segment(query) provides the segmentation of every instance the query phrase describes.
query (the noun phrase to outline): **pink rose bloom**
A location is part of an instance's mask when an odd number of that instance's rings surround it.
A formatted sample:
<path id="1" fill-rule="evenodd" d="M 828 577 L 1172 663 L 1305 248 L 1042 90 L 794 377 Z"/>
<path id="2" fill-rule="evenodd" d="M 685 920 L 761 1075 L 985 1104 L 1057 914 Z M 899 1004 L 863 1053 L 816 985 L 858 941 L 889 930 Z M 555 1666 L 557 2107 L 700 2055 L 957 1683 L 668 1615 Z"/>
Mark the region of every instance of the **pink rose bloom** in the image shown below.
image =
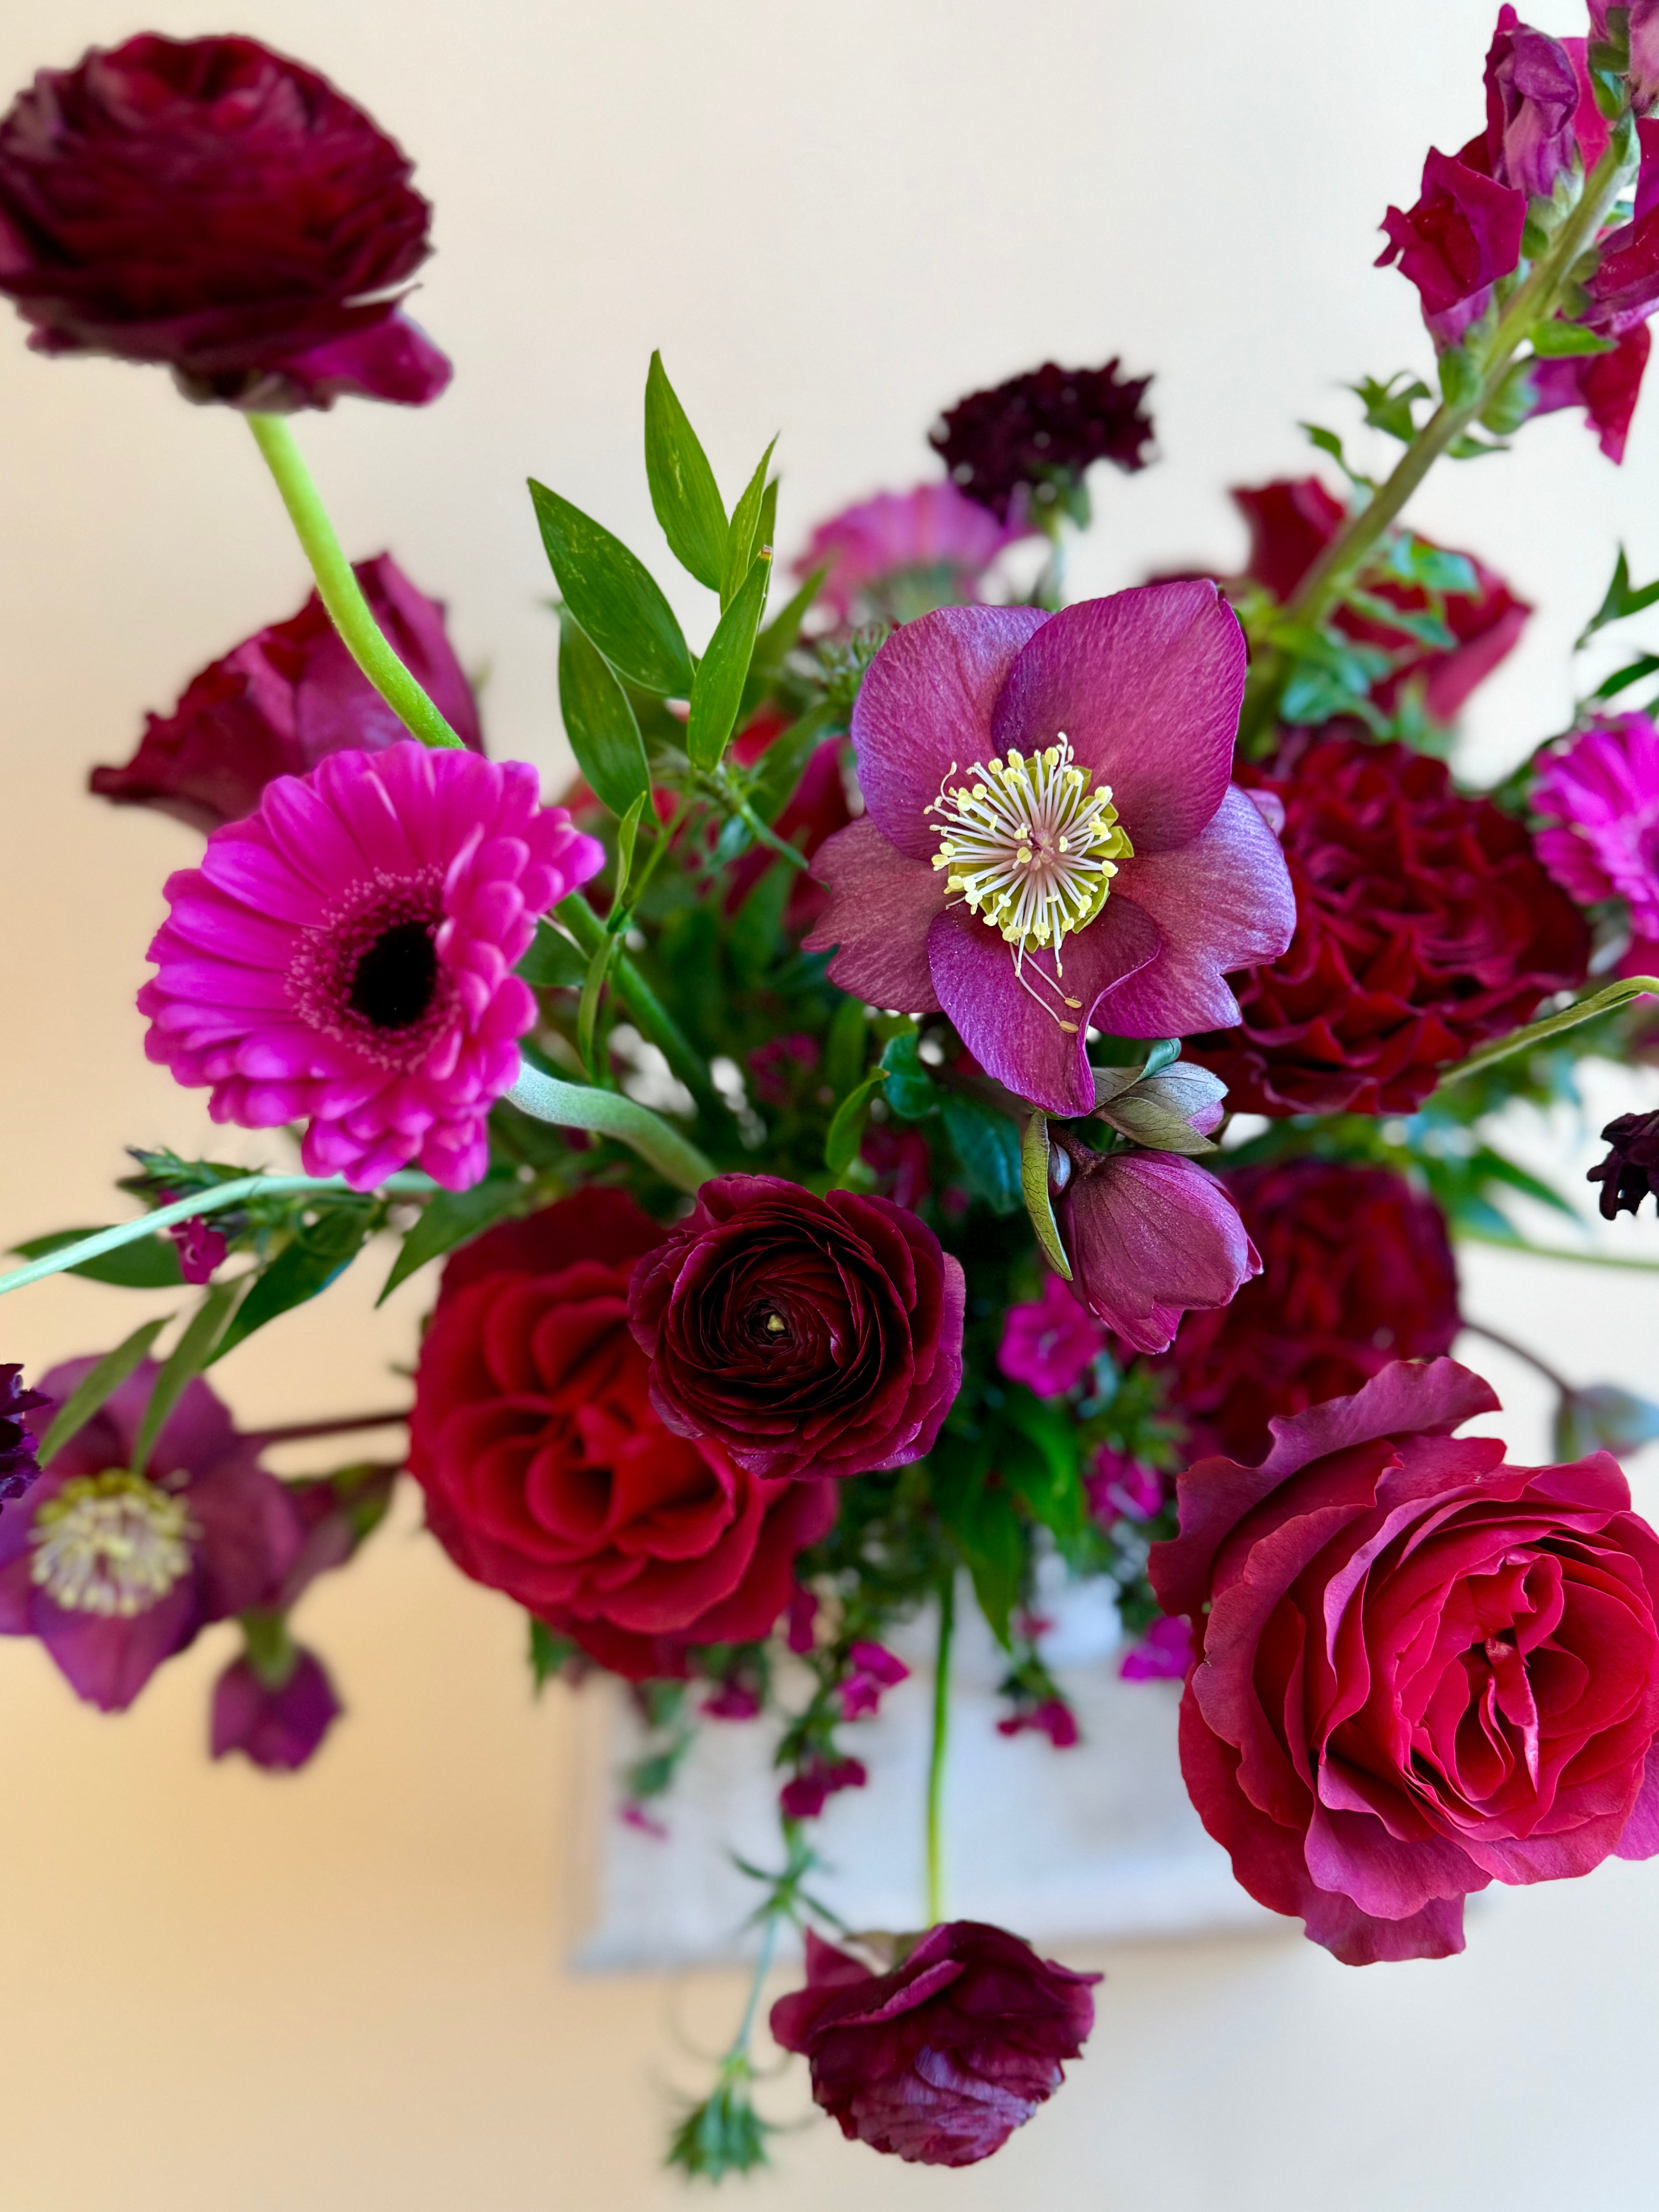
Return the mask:
<path id="1" fill-rule="evenodd" d="M 1039 1396 L 1066 1395 L 1085 1378 L 1105 1343 L 1105 1332 L 1079 1303 L 1058 1275 L 1047 1276 L 1039 1301 L 1012 1307 L 1007 1312 L 997 1364 L 1010 1380 L 1024 1384 Z"/>

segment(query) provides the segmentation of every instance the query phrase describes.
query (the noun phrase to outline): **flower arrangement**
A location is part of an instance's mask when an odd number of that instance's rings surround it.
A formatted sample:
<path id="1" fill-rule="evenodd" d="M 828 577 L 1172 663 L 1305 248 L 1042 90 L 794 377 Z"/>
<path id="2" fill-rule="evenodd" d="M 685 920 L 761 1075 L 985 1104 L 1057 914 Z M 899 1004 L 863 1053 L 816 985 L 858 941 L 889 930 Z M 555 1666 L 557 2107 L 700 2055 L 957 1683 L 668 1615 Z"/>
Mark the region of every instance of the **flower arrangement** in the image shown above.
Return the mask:
<path id="1" fill-rule="evenodd" d="M 560 705 L 580 781 L 550 804 L 526 764 L 492 758 L 440 607 L 386 556 L 349 562 L 305 462 L 294 418 L 344 398 L 428 404 L 450 368 L 405 310 L 430 216 L 402 149 L 325 79 L 249 39 L 142 36 L 38 76 L 0 121 L 0 282 L 42 350 L 166 366 L 187 398 L 242 412 L 316 577 L 312 599 L 208 665 L 94 793 L 172 814 L 205 842 L 161 888 L 144 1048 L 224 1124 L 270 1133 L 267 1170 L 138 1151 L 120 1221 L 30 1237 L 0 1292 L 60 1273 L 199 1292 L 185 1313 L 33 1378 L 0 1366 L 0 1632 L 39 1638 L 79 1698 L 114 1712 L 214 1623 L 240 1634 L 212 1694 L 210 1748 L 281 1772 L 313 1758 L 343 1710 L 327 1668 L 292 1626 L 309 1583 L 349 1564 L 406 1475 L 454 1566 L 521 1610 L 535 1682 L 620 1677 L 656 1734 L 624 1810 L 652 1826 L 698 1726 L 769 1718 L 778 1772 L 778 1857 L 757 1879 L 755 1991 L 712 2091 L 677 2127 L 670 2160 L 712 2179 L 766 2157 L 749 2047 L 779 1933 L 803 1930 L 806 1978 L 770 2018 L 847 2136 L 932 2165 L 982 2160 L 1055 2092 L 1093 2026 L 1096 1981 L 945 1907 L 940 1811 L 955 1617 L 969 1594 L 1006 1656 L 1003 1728 L 1090 1755 L 1045 1656 L 1039 1568 L 1107 1585 L 1127 1631 L 1126 1678 L 1178 1678 L 1187 1787 L 1247 1891 L 1350 1965 L 1457 1951 L 1466 1894 L 1659 1854 L 1659 1536 L 1634 1514 L 1618 1457 L 1659 1431 L 1659 1412 L 1607 1387 L 1559 1384 L 1559 1466 L 1526 1468 L 1459 1426 L 1498 1408 L 1488 1384 L 1446 1358 L 1461 1328 L 1455 1241 L 1518 1237 L 1505 1194 L 1572 1208 L 1503 1151 L 1502 1109 L 1570 1095 L 1578 1059 L 1651 1056 L 1641 1002 L 1659 988 L 1659 724 L 1632 699 L 1659 663 L 1638 650 L 1491 791 L 1454 777 L 1455 719 L 1531 612 L 1494 570 L 1403 520 L 1428 469 L 1498 451 L 1535 416 L 1571 407 L 1620 460 L 1659 312 L 1659 0 L 1591 4 L 1586 36 L 1556 39 L 1501 9 L 1485 70 L 1486 127 L 1383 219 L 1383 254 L 1417 290 L 1435 368 L 1352 387 L 1398 464 L 1373 479 L 1324 427 L 1310 435 L 1339 474 L 1240 490 L 1249 565 L 1068 602 L 1066 547 L 1091 521 L 1090 470 L 1150 460 L 1149 377 L 1048 363 L 948 407 L 932 438 L 945 474 L 818 523 L 785 598 L 772 584 L 780 489 L 769 447 L 730 500 L 658 355 L 646 374 L 644 471 L 668 553 L 708 596 L 696 647 L 645 562 L 550 486 L 529 488 L 558 599 Z M 283 1481 L 264 1453 L 326 1422 L 242 1432 L 208 1370 L 379 1250 L 390 1288 L 434 1267 L 403 1455 Z M 857 1731 L 908 1670 L 888 1638 L 921 1617 L 938 1632 L 921 1926 L 898 1935 L 842 1927 L 816 1896 L 814 1822 L 836 1793 L 869 1786 Z M 1609 1222 L 1659 1190 L 1659 1114 L 1610 1122 L 1598 1200 Z M 1620 558 L 1585 640 L 1659 602 Z"/>

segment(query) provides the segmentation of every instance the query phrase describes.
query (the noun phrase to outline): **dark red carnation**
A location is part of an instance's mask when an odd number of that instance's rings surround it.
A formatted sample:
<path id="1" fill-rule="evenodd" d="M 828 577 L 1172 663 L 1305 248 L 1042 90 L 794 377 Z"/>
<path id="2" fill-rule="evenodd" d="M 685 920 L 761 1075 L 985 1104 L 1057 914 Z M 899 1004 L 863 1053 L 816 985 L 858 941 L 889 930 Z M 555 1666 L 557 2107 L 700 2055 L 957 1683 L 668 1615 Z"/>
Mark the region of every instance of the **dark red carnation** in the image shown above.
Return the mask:
<path id="1" fill-rule="evenodd" d="M 845 1476 L 904 1465 L 927 1453 L 960 1385 L 964 1285 L 961 1267 L 915 1216 L 888 1200 L 835 1189 L 822 1198 L 778 1177 L 730 1175 L 704 1183 L 694 1210 L 638 1267 L 629 1301 L 633 1334 L 651 1360 L 651 1400 L 678 1435 L 707 1440 L 759 1476 Z"/>
<path id="2" fill-rule="evenodd" d="M 1590 946 L 1585 921 L 1536 860 L 1523 825 L 1486 799 L 1458 795 L 1443 763 L 1401 744 L 1316 736 L 1304 744 L 1294 738 L 1265 769 L 1240 767 L 1239 780 L 1274 794 L 1286 811 L 1281 840 L 1297 900 L 1297 933 L 1279 959 L 1228 978 L 1242 1009 L 1242 1026 L 1192 1041 L 1187 1051 L 1226 1081 L 1231 1109 L 1266 1114 L 1411 1112 L 1436 1085 L 1442 1066 L 1528 1019 L 1546 996 L 1583 982 Z"/>
<path id="3" fill-rule="evenodd" d="M 1455 1263 L 1440 1209 L 1390 1170 L 1302 1158 L 1242 1169 L 1224 1178 L 1264 1266 L 1224 1310 L 1189 1314 L 1170 1350 L 1157 1364 L 1171 1377 L 1173 1402 L 1196 1432 L 1201 1450 L 1221 1450 L 1243 1462 L 1256 1459 L 1269 1448 L 1268 1420 L 1352 1390 L 1393 1360 L 1436 1357 L 1449 1349 L 1460 1326 Z"/>
<path id="4" fill-rule="evenodd" d="M 1231 1852 L 1237 1877 L 1264 1905 L 1304 1919 L 1309 1935 L 1347 1964 L 1447 1954 L 1462 1948 L 1462 1898 L 1496 1880 L 1518 1885 L 1586 1874 L 1610 1854 L 1640 1859 L 1659 1852 L 1659 1536 L 1635 1514 L 1618 1463 L 1606 1452 L 1552 1468 L 1509 1466 L 1499 1439 L 1454 1440 L 1451 1431 L 1498 1403 L 1483 1380 L 1447 1360 L 1391 1365 L 1355 1393 L 1279 1422 L 1272 1451 L 1258 1469 L 1206 1458 L 1180 1479 L 1180 1536 L 1152 1550 L 1149 1572 L 1165 1612 L 1189 1616 L 1200 1651 L 1182 1703 L 1182 1775 L 1206 1828 Z"/>
<path id="5" fill-rule="evenodd" d="M 1396 629 L 1342 608 L 1333 617 L 1335 626 L 1357 642 L 1380 647 L 1395 657 L 1395 672 L 1373 688 L 1372 697 L 1384 712 L 1391 712 L 1407 682 L 1421 682 L 1425 711 L 1438 724 L 1452 722 L 1470 694 L 1514 647 L 1533 609 L 1512 592 L 1504 580 L 1470 555 L 1464 555 L 1474 573 L 1474 593 L 1445 595 L 1443 617 L 1455 642 L 1450 649 L 1437 649 Z M 1249 525 L 1251 540 L 1245 574 L 1283 604 L 1291 600 L 1307 572 L 1343 526 L 1347 511 L 1316 477 L 1234 489 L 1231 496 Z M 1366 579 L 1371 595 L 1410 615 L 1429 611 L 1429 595 L 1420 587 L 1395 580 Z"/>
<path id="6" fill-rule="evenodd" d="M 971 393 L 946 410 L 929 438 L 962 490 L 1006 523 L 1017 501 L 1053 503 L 1097 460 L 1109 460 L 1127 472 L 1144 467 L 1154 424 L 1140 406 L 1152 379 L 1121 379 L 1116 356 L 1099 369 L 1064 369 L 1052 362 L 992 388 Z"/>
<path id="7" fill-rule="evenodd" d="M 411 165 L 397 144 L 319 75 L 244 36 L 178 40 L 145 33 L 112 50 L 91 49 L 72 70 L 41 71 L 0 122 L 0 287 L 34 327 L 30 344 L 42 353 L 96 353 L 170 367 L 188 397 L 269 411 L 327 406 L 343 392 L 416 404 L 434 398 L 449 380 L 450 365 L 400 310 L 396 294 L 427 256 L 430 208 L 410 185 Z"/>
<path id="8" fill-rule="evenodd" d="M 95 768 L 88 779 L 91 791 L 118 804 L 146 805 L 207 831 L 252 812 L 266 784 L 278 775 L 304 775 L 327 755 L 349 748 L 376 752 L 407 738 L 407 731 L 352 659 L 314 591 L 296 616 L 258 632 L 193 678 L 168 716 L 149 715 L 138 750 L 125 766 Z M 483 750 L 476 700 L 444 629 L 444 605 L 417 591 L 387 554 L 356 565 L 355 573 L 383 634 L 471 750 Z"/>
<path id="9" fill-rule="evenodd" d="M 1045 1961 L 1023 1940 L 988 1923 L 941 1922 L 923 1934 L 893 1971 L 874 1975 L 856 1959 L 806 1932 L 807 1985 L 776 2001 L 770 2015 L 771 2035 L 782 2048 L 807 2056 L 815 2102 L 836 2119 L 845 2136 L 909 2160 L 955 2167 L 975 2163 L 995 2152 L 1064 2081 L 1062 2062 L 1078 2057 L 1095 2021 L 1091 1986 L 1103 1978 Z"/>
<path id="10" fill-rule="evenodd" d="M 426 1493 L 428 1524 L 465 1572 L 514 1598 L 613 1670 L 635 1677 L 684 1673 L 687 1645 L 764 1637 L 790 1600 L 794 1556 L 835 1518 L 835 1492 L 826 1485 L 767 1480 L 735 1464 L 717 1444 L 672 1433 L 651 1407 L 646 1361 L 626 1326 L 629 1276 L 662 1233 L 622 1192 L 591 1188 L 538 1213 L 488 1232 L 450 1261 L 435 1315 L 421 1346 L 410 1466 Z"/>

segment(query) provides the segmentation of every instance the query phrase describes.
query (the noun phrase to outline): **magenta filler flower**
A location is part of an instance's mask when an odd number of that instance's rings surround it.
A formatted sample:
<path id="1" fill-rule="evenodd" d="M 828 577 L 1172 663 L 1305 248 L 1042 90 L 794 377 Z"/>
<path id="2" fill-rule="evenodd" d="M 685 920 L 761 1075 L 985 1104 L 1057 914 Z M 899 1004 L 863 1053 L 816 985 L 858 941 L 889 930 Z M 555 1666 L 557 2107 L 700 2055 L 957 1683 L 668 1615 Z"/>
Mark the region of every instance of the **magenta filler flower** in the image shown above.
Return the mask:
<path id="1" fill-rule="evenodd" d="M 476 1183 L 487 1164 L 484 1115 L 517 1077 L 517 1040 L 534 1020 L 534 996 L 512 970 L 531 941 L 536 918 L 598 870 L 603 848 L 574 830 L 564 808 L 540 806 L 532 769 L 407 742 L 379 753 L 337 752 L 304 777 L 279 776 L 266 787 L 255 812 L 211 834 L 200 867 L 174 873 L 165 886 L 172 912 L 149 951 L 159 970 L 137 997 L 151 1024 L 145 1049 L 188 1085 L 210 1085 L 213 1119 L 256 1129 L 305 1121 L 304 1167 L 366 1190 L 412 1160 L 451 1190 Z"/>
<path id="2" fill-rule="evenodd" d="M 1237 621 L 1211 581 L 1143 586 L 1048 615 L 1033 608 L 943 608 L 900 629 L 879 651 L 866 676 L 851 722 L 866 815 L 825 842 L 812 871 L 831 896 L 806 949 L 839 948 L 829 970 L 838 985 L 881 1006 L 917 1014 L 943 1009 L 982 1068 L 1012 1090 L 1057 1115 L 1091 1113 L 1096 1095 L 1084 1044 L 1090 1024 L 1131 1037 L 1176 1035 L 1235 1024 L 1239 1013 L 1224 975 L 1281 953 L 1294 928 L 1294 901 L 1279 846 L 1255 806 L 1229 781 L 1247 657 Z"/>
<path id="3" fill-rule="evenodd" d="M 1530 794 L 1534 811 L 1552 820 L 1534 838 L 1538 856 L 1556 882 L 1580 905 L 1589 906 L 1619 896 L 1629 907 L 1632 941 L 1621 969 L 1630 974 L 1651 973 L 1659 955 L 1659 729 L 1645 714 L 1631 714 L 1600 720 L 1560 752 L 1544 757 Z"/>
<path id="4" fill-rule="evenodd" d="M 1002 1373 L 1042 1396 L 1066 1395 L 1085 1379 L 1105 1344 L 1105 1332 L 1057 1274 L 1045 1276 L 1039 1300 L 1008 1308 L 996 1361 Z"/>

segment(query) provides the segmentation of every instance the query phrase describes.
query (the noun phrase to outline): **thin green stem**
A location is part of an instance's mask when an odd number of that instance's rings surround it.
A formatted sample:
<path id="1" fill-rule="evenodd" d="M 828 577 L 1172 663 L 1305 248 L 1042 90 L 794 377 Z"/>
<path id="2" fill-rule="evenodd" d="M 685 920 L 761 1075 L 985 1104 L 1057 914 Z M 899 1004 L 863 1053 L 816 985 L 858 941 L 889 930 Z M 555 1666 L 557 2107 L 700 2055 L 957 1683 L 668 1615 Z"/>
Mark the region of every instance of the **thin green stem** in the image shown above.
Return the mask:
<path id="1" fill-rule="evenodd" d="M 525 1063 L 507 1097 L 523 1111 L 536 1118 L 560 1126 L 580 1128 L 614 1138 L 631 1148 L 677 1188 L 692 1194 L 716 1172 L 705 1156 L 654 1112 L 621 1094 L 571 1083 L 544 1074 Z"/>
<path id="2" fill-rule="evenodd" d="M 405 1425 L 410 1417 L 409 1407 L 373 1413 L 339 1418 L 327 1418 L 275 1427 L 254 1433 L 248 1438 L 260 1448 Z"/>
<path id="3" fill-rule="evenodd" d="M 163 1228 L 232 1206 L 254 1195 L 277 1196 L 306 1191 L 325 1192 L 345 1189 L 343 1178 L 283 1177 L 252 1175 L 204 1190 L 126 1222 L 102 1230 L 0 1276 L 0 1296 L 102 1256 Z"/>
<path id="4" fill-rule="evenodd" d="M 927 1790 L 927 1909 L 929 1926 L 936 1924 L 944 1918 L 943 1803 L 950 1705 L 950 1671 L 955 1607 L 955 1572 L 948 1569 L 940 1583 L 938 1638 L 936 1654 L 932 1744 Z"/>
<path id="5" fill-rule="evenodd" d="M 736 811 L 757 842 L 769 848 L 799 870 L 805 871 L 810 867 L 810 862 L 799 850 L 761 820 L 748 800 L 739 800 L 736 805 Z"/>
<path id="6" fill-rule="evenodd" d="M 1437 1088 L 1447 1087 L 1519 1053 L 1523 1052 L 1623 1006 L 1642 995 L 1659 996 L 1659 977 L 1639 976 L 1625 979 L 1582 997 L 1565 1008 L 1519 1029 L 1443 1070 Z"/>
<path id="7" fill-rule="evenodd" d="M 1659 1273 L 1659 1261 L 1626 1257 L 1592 1251 L 1540 1245 L 1518 1238 L 1508 1238 L 1459 1225 L 1453 1232 L 1457 1242 L 1483 1244 L 1499 1250 L 1572 1264 L 1647 1273 Z"/>
<path id="8" fill-rule="evenodd" d="M 672 1072 L 691 1093 L 700 1112 L 716 1127 L 731 1120 L 701 1058 L 631 958 L 625 952 L 618 957 L 612 972 L 613 987 L 640 1031 L 662 1051 Z M 581 950 L 591 957 L 608 934 L 605 925 L 579 891 L 568 895 L 555 910 L 555 915 Z"/>
<path id="9" fill-rule="evenodd" d="M 415 738 L 431 747 L 459 749 L 464 743 L 389 644 L 377 623 L 343 550 L 288 417 L 253 412 L 248 416 L 249 427 L 275 480 L 316 581 L 319 593 L 340 636 L 365 676 Z"/>
<path id="10" fill-rule="evenodd" d="M 783 1916 L 781 1911 L 773 1911 L 766 1918 L 744 2014 L 726 2059 L 726 2063 L 745 2059 L 766 1978 L 772 1965 L 779 1925 Z"/>

